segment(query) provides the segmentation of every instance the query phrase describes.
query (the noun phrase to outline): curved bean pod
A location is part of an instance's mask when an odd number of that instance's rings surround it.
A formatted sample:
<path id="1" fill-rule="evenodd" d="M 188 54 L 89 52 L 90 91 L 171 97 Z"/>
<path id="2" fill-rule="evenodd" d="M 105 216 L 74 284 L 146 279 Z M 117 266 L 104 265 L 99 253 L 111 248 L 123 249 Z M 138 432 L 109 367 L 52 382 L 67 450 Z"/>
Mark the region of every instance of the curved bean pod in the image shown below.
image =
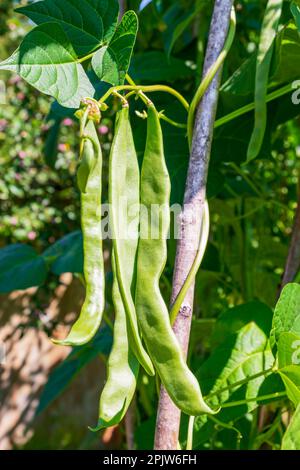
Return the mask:
<path id="1" fill-rule="evenodd" d="M 79 317 L 73 326 L 67 338 L 61 341 L 54 340 L 55 344 L 76 346 L 84 344 L 91 340 L 98 330 L 101 322 L 105 303 L 105 297 L 104 288 L 105 284 L 103 255 L 102 250 L 101 213 L 102 160 L 102 153 L 94 122 L 90 120 L 85 127 L 83 135 L 83 146 L 81 160 L 77 175 L 78 185 L 81 192 L 81 222 L 83 235 L 84 255 L 84 276 L 86 287 L 86 297 Z"/>
<path id="2" fill-rule="evenodd" d="M 215 413 L 204 401 L 201 392 L 197 379 L 188 368 L 179 344 L 170 324 L 169 313 L 159 289 L 159 281 L 167 259 L 167 247 L 166 242 L 169 228 L 170 218 L 169 202 L 170 196 L 170 181 L 164 157 L 162 133 L 158 113 L 152 103 L 148 109 L 147 139 L 141 177 L 141 203 L 144 208 L 141 212 L 140 219 L 140 230 L 141 236 L 138 251 L 136 297 L 136 310 L 143 337 L 152 360 L 164 386 L 177 407 L 187 414 L 195 416 L 204 413 Z M 155 213 L 156 217 L 151 216 L 151 208 L 155 205 L 161 210 Z"/>
<path id="3" fill-rule="evenodd" d="M 139 371 L 139 363 L 135 356 L 130 349 L 129 342 L 126 319 L 126 315 L 123 304 L 116 275 L 115 274 L 113 284 L 113 299 L 115 310 L 114 337 L 112 349 L 109 358 L 107 366 L 108 372 L 108 377 L 100 398 L 99 413 L 99 421 L 96 429 L 92 429 L 95 431 L 118 424 L 124 417 L 132 400 L 136 387 L 137 379 Z M 116 273 L 114 253 L 112 259 L 113 272 Z"/>

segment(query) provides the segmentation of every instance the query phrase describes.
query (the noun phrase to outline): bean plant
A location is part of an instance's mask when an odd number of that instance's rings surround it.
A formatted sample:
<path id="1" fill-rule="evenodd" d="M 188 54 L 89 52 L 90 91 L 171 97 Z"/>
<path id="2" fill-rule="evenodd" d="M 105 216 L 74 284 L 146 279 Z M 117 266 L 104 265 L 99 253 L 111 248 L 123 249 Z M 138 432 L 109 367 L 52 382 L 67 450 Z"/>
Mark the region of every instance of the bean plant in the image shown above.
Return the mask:
<path id="1" fill-rule="evenodd" d="M 90 423 L 91 432 L 96 433 L 112 426 L 120 426 L 132 412 L 141 423 L 148 412 L 145 384 L 152 384 L 155 395 L 163 387 L 182 414 L 179 448 L 193 449 L 218 448 L 219 441 L 231 448 L 260 448 L 274 439 L 273 448 L 300 449 L 300 288 L 296 277 L 278 289 L 278 299 L 274 309 L 249 294 L 249 282 L 245 280 L 245 303 L 239 301 L 215 320 L 213 311 L 209 318 L 201 318 L 194 312 L 191 349 L 205 340 L 207 330 L 212 345 L 200 364 L 186 357 L 172 328 L 188 291 L 201 275 L 201 265 L 205 266 L 214 233 L 210 228 L 210 219 L 214 219 L 214 203 L 208 193 L 203 203 L 202 224 L 194 261 L 177 297 L 170 307 L 165 281 L 175 268 L 170 261 L 176 238 L 172 231 L 171 205 L 177 182 L 170 170 L 169 161 L 166 157 L 166 126 L 177 134 L 191 151 L 200 102 L 218 73 L 225 67 L 236 36 L 236 14 L 242 6 L 236 2 L 232 9 L 230 25 L 222 52 L 196 86 L 189 100 L 166 80 L 159 84 L 132 77 L 132 57 L 139 28 L 138 7 L 119 16 L 119 2 L 115 0 L 42 0 L 17 8 L 17 12 L 29 18 L 35 25 L 24 37 L 16 51 L 0 63 L 0 70 L 13 72 L 41 93 L 52 98 L 52 113 L 70 115 L 78 120 L 78 137 L 77 186 L 81 203 L 81 230 L 69 234 L 39 254 L 29 245 L 11 245 L 0 249 L 0 289 L 1 293 L 42 285 L 50 271 L 57 275 L 72 271 L 85 286 L 85 298 L 78 318 L 65 339 L 52 338 L 55 344 L 73 347 L 71 354 L 50 378 L 40 402 L 39 413 L 54 399 L 49 392 L 51 384 L 77 354 L 92 350 L 92 356 L 105 356 L 107 378 L 100 399 L 98 423 Z M 250 134 L 241 158 L 230 164 L 255 193 L 256 187 L 244 171 L 246 165 L 260 158 L 265 149 L 271 107 L 282 107 L 284 116 L 273 116 L 274 128 L 299 116 L 297 97 L 297 70 L 286 66 L 295 57 L 290 50 L 282 51 L 289 40 L 298 55 L 300 50 L 300 7 L 298 1 L 267 0 L 256 50 L 221 86 L 221 93 L 228 94 L 230 105 L 220 109 L 215 125 L 219 159 L 228 151 L 227 144 L 233 129 L 242 134 L 244 130 L 237 127 L 239 122 L 250 124 Z M 105 152 L 97 130 L 107 115 L 116 117 L 110 149 L 108 175 L 108 229 L 105 225 L 103 169 Z M 214 2 L 199 1 L 174 30 L 167 54 L 169 59 L 177 41 L 185 35 L 194 19 L 207 14 L 206 7 Z M 263 410 L 267 410 L 267 420 L 253 439 L 253 426 Z M 103 251 L 108 242 L 112 280 L 108 282 Z M 163 96 L 177 109 L 175 116 L 162 107 Z M 159 14 L 159 2 L 152 1 L 146 6 Z M 253 77 L 249 91 L 242 77 L 247 75 Z M 242 206 L 241 220 L 247 220 L 247 210 Z M 229 185 L 225 190 L 233 192 L 238 189 Z M 252 94 L 254 101 L 240 98 Z M 113 316 L 107 306 L 113 304 Z M 151 75 L 150 58 L 147 73 Z"/>

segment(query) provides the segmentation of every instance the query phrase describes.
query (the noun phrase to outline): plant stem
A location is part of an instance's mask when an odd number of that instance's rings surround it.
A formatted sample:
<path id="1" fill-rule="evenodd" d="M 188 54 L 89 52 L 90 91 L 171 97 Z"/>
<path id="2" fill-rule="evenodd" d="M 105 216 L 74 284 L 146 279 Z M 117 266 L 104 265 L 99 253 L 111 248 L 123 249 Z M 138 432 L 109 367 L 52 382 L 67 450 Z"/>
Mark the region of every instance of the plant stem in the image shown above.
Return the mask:
<path id="1" fill-rule="evenodd" d="M 253 102 L 238 109 L 229 114 L 218 119 L 215 123 L 215 128 L 217 128 L 221 126 L 242 115 L 252 111 L 255 109 L 255 103 Z M 289 84 L 267 95 L 266 100 L 267 103 L 272 101 L 288 93 L 293 90 L 293 85 Z"/>
<path id="2" fill-rule="evenodd" d="M 209 237 L 210 219 L 209 209 L 207 200 L 204 205 L 203 211 L 201 231 L 200 236 L 200 244 L 195 259 L 189 272 L 185 282 L 172 306 L 170 313 L 170 321 L 172 325 L 175 323 L 177 315 L 191 286 L 193 283 L 197 274 L 199 267 L 204 257 Z"/>
<path id="3" fill-rule="evenodd" d="M 193 433 L 194 429 L 195 417 L 194 416 L 190 416 L 189 420 L 188 429 L 187 442 L 186 446 L 186 450 L 192 450 L 193 448 Z"/>
<path id="4" fill-rule="evenodd" d="M 249 186 L 256 194 L 259 198 L 264 199 L 265 199 L 263 194 L 256 186 L 252 181 L 248 175 L 233 162 L 231 162 L 230 165 L 234 170 L 234 171 L 242 177 Z"/>
<path id="5" fill-rule="evenodd" d="M 176 256 L 171 303 L 172 306 L 186 280 L 195 259 L 199 245 L 199 238 L 201 229 L 203 209 L 206 199 L 206 185 L 211 148 L 221 77 L 221 67 L 204 95 L 196 116 L 192 147 L 185 193 L 183 210 L 180 216 L 180 233 Z M 155 438 L 155 449 L 162 450 L 176 450 L 177 446 L 181 412 L 172 402 L 165 389 L 161 387 Z M 228 33 L 233 0 L 216 0 L 210 30 L 203 75 L 204 78 L 211 67 L 216 61 L 223 49 Z M 193 308 L 194 283 L 192 283 L 175 321 L 173 328 L 185 357 L 187 356 Z"/>
<path id="6" fill-rule="evenodd" d="M 160 113 L 159 117 L 166 122 L 173 126 L 178 128 L 185 129 L 187 128 L 187 125 L 182 123 L 179 123 L 173 120 L 162 113 Z"/>
<path id="7" fill-rule="evenodd" d="M 185 99 L 179 92 L 172 88 L 168 86 L 164 85 L 152 85 L 148 86 L 136 85 L 121 85 L 119 86 L 111 87 L 103 96 L 99 101 L 99 103 L 103 103 L 115 92 L 124 91 L 128 90 L 129 91 L 135 91 L 139 92 L 139 91 L 147 93 L 156 92 L 165 92 L 170 94 L 177 98 L 178 100 L 188 112 L 189 108 L 189 103 Z"/>
<path id="8" fill-rule="evenodd" d="M 248 399 L 227 403 L 222 404 L 222 409 L 227 408 L 244 405 L 245 404 L 253 402 L 257 402 L 269 400 L 276 399 L 276 400 L 287 396 L 285 392 L 275 392 L 275 393 L 258 397 L 248 398 Z"/>
<path id="9" fill-rule="evenodd" d="M 230 390 L 248 383 L 251 381 L 263 376 L 263 377 L 267 377 L 269 375 L 274 372 L 273 366 L 272 368 L 265 370 L 251 376 L 247 377 L 244 379 L 240 381 L 230 384 L 222 389 L 217 390 L 217 391 L 212 393 L 205 397 L 205 400 L 211 399 L 213 397 Z"/>
<path id="10" fill-rule="evenodd" d="M 281 284 L 280 291 L 282 290 L 284 286 L 294 280 L 300 268 L 300 176 L 299 174 L 298 187 L 298 199 L 297 206 L 290 245 L 284 273 Z"/>

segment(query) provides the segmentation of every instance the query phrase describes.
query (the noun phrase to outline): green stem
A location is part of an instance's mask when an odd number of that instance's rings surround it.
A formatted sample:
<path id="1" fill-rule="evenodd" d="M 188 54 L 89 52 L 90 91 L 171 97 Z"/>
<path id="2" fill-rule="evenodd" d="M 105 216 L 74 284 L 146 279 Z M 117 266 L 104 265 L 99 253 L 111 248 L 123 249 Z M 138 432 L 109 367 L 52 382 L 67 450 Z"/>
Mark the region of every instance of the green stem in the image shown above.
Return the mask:
<path id="1" fill-rule="evenodd" d="M 264 196 L 259 190 L 248 176 L 233 162 L 231 162 L 230 165 L 234 170 L 234 171 L 242 177 L 246 182 L 249 186 L 259 197 L 260 198 L 264 199 Z"/>
<path id="2" fill-rule="evenodd" d="M 188 117 L 188 133 L 189 145 L 191 146 L 196 109 L 205 92 L 217 73 L 224 62 L 232 45 L 235 36 L 236 26 L 236 17 L 234 8 L 233 7 L 231 18 L 229 33 L 222 51 L 215 63 L 211 66 L 206 75 L 202 81 L 196 93 L 190 106 L 190 109 Z"/>
<path id="3" fill-rule="evenodd" d="M 119 98 L 121 102 L 123 107 L 128 107 L 128 102 L 126 98 L 127 97 L 125 97 L 116 91 L 114 91 L 113 94 L 114 96 Z"/>
<path id="4" fill-rule="evenodd" d="M 242 405 L 253 402 L 257 402 L 269 400 L 273 399 L 277 399 L 276 400 L 281 398 L 286 397 L 286 392 L 275 392 L 275 393 L 259 397 L 255 397 L 243 400 L 227 403 L 222 404 L 222 409 L 225 408 L 229 408 Z"/>
<path id="5" fill-rule="evenodd" d="M 133 80 L 129 75 L 130 74 L 126 74 L 125 78 L 129 84 L 130 85 L 135 86 L 136 84 Z"/>
<path id="6" fill-rule="evenodd" d="M 208 418 L 220 427 L 231 430 L 237 433 L 239 439 L 241 439 L 243 437 L 238 429 L 232 425 L 225 423 L 215 417 L 216 416 L 211 415 L 207 415 Z"/>
<path id="7" fill-rule="evenodd" d="M 232 112 L 227 115 L 220 118 L 215 122 L 215 128 L 217 128 L 229 122 L 234 119 L 255 109 L 255 103 L 253 102 Z M 267 103 L 272 101 L 282 96 L 283 96 L 293 90 L 293 85 L 289 84 L 267 95 L 266 100 Z"/>
<path id="8" fill-rule="evenodd" d="M 190 416 L 189 419 L 188 430 L 187 439 L 186 450 L 188 450 L 188 451 L 193 449 L 193 435 L 195 418 L 194 416 Z"/>
<path id="9" fill-rule="evenodd" d="M 179 123 L 173 120 L 162 113 L 159 114 L 160 119 L 161 119 L 173 126 L 178 128 L 185 129 L 187 128 L 187 125 L 182 123 Z"/>
<path id="10" fill-rule="evenodd" d="M 176 319 L 178 313 L 189 289 L 194 281 L 198 271 L 200 265 L 203 259 L 205 253 L 209 235 L 210 220 L 209 209 L 207 200 L 204 205 L 201 230 L 199 247 L 194 261 L 188 275 L 186 280 L 175 301 L 171 309 L 170 314 L 170 319 L 172 326 Z"/>
<path id="11" fill-rule="evenodd" d="M 206 400 L 210 399 L 215 396 L 219 395 L 221 393 L 225 392 L 242 385 L 246 384 L 251 381 L 263 376 L 266 377 L 275 371 L 274 370 L 273 366 L 272 368 L 265 370 L 251 376 L 247 377 L 244 379 L 240 381 L 230 384 L 226 387 L 217 391 L 212 393 L 205 397 Z"/>
<path id="12" fill-rule="evenodd" d="M 82 63 L 88 60 L 94 56 L 94 54 L 98 51 L 96 50 L 83 57 L 77 60 L 77 63 Z"/>
<path id="13" fill-rule="evenodd" d="M 155 92 L 165 92 L 170 94 L 177 98 L 178 100 L 188 112 L 189 108 L 189 103 L 185 99 L 179 92 L 168 86 L 164 85 L 143 86 L 141 85 L 119 85 L 121 86 L 116 86 L 109 89 L 102 97 L 99 101 L 99 103 L 103 103 L 110 97 L 112 93 L 126 90 L 129 91 L 144 92 L 148 93 Z"/>

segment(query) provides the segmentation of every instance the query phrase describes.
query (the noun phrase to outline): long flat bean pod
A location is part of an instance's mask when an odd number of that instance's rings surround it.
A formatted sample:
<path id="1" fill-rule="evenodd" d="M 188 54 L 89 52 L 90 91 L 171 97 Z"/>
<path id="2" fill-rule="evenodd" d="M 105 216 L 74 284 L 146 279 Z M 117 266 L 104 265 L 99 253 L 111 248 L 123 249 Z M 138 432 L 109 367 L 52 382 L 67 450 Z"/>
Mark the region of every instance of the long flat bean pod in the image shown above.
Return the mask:
<path id="1" fill-rule="evenodd" d="M 116 274 L 115 260 L 113 254 L 112 259 L 112 263 L 114 275 L 113 286 L 113 292 L 112 292 L 115 311 L 114 336 L 113 345 L 107 365 L 108 377 L 100 398 L 98 427 L 94 430 L 98 431 L 103 428 L 112 426 L 118 424 L 124 417 L 132 400 L 136 388 L 137 378 L 139 371 L 139 362 L 131 350 L 129 345 L 129 341 L 125 311 L 120 291 Z M 132 260 L 128 259 L 128 263 L 132 266 Z"/>
<path id="2" fill-rule="evenodd" d="M 256 158 L 260 151 L 263 141 L 265 133 L 267 121 L 267 106 L 266 102 L 269 74 L 275 39 L 282 11 L 283 4 L 283 0 L 268 0 L 263 22 L 259 46 L 257 58 L 255 92 L 255 124 L 248 149 L 247 160 L 250 161 L 255 158 Z"/>
<path id="3" fill-rule="evenodd" d="M 84 276 L 86 288 L 86 297 L 79 318 L 73 326 L 67 338 L 62 341 L 54 341 L 58 344 L 74 346 L 84 344 L 91 340 L 99 328 L 102 318 L 105 302 L 104 286 L 105 286 L 103 253 L 102 252 L 101 213 L 101 194 L 102 172 L 102 153 L 94 122 L 89 120 L 85 127 L 83 135 L 83 144 L 81 160 L 77 175 L 78 184 L 81 194 L 81 223 L 83 235 L 84 255 Z"/>
<path id="4" fill-rule="evenodd" d="M 131 290 L 134 278 L 133 274 L 136 260 L 138 241 L 139 219 L 139 182 L 140 178 L 139 169 L 129 118 L 129 108 L 124 106 L 117 117 L 114 141 L 111 148 L 109 170 L 109 193 L 111 237 L 112 235 L 117 280 L 128 323 L 128 333 L 131 339 L 132 350 L 148 374 L 153 375 L 154 371 L 152 363 L 142 344 L 136 316 L 136 312 Z"/>
<path id="5" fill-rule="evenodd" d="M 169 228 L 170 218 L 169 200 L 170 196 L 170 181 L 164 157 L 163 140 L 159 117 L 155 107 L 151 104 L 148 109 L 147 138 L 141 177 L 141 202 L 142 208 L 140 218 L 140 238 L 138 252 L 136 298 L 136 310 L 143 337 L 152 360 L 163 384 L 174 402 L 184 413 L 191 415 L 198 415 L 202 413 L 214 413 L 204 401 L 198 382 L 188 367 L 176 337 L 171 327 L 168 309 L 161 295 L 159 287 L 159 281 L 167 259 L 167 246 L 166 242 Z"/>

